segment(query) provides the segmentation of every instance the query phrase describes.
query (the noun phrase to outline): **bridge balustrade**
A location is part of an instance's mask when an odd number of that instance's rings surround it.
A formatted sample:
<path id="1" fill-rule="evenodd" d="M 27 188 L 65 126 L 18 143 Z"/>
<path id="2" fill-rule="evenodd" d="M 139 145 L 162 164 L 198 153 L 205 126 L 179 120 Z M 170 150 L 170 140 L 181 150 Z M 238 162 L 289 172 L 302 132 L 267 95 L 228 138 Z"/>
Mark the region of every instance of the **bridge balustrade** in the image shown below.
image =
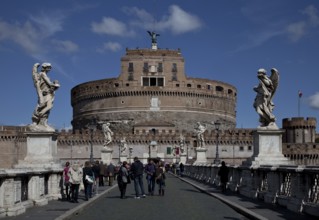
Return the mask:
<path id="1" fill-rule="evenodd" d="M 236 166 L 229 166 L 229 175 L 227 187 L 229 190 L 240 194 L 250 198 L 258 199 L 266 203 L 270 203 L 282 206 L 292 211 L 305 213 L 319 217 L 319 167 L 295 166 L 282 166 L 274 167 L 270 166 L 258 167 Z M 185 169 L 184 176 L 194 179 L 200 182 L 212 185 L 216 187 L 220 187 L 220 180 L 218 174 L 219 166 L 212 164 L 200 165 L 185 165 Z"/>
<path id="2" fill-rule="evenodd" d="M 0 170 L 0 217 L 11 216 L 15 216 L 21 214 L 25 212 L 27 208 L 34 206 L 39 206 L 48 204 L 48 200 L 57 199 L 61 197 L 60 188 L 62 174 L 62 170 L 52 170 L 38 169 L 34 170 L 30 169 L 7 169 L 5 170 Z"/>

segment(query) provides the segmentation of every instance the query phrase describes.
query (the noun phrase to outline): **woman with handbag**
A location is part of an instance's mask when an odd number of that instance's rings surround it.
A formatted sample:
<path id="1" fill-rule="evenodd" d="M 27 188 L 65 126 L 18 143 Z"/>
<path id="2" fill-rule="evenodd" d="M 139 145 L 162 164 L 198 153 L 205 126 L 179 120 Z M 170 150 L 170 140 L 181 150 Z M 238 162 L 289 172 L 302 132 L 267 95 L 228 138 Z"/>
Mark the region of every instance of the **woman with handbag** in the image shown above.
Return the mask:
<path id="1" fill-rule="evenodd" d="M 91 165 L 89 161 L 86 161 L 84 165 L 83 172 L 83 180 L 85 195 L 85 200 L 88 201 L 88 199 L 92 197 L 92 186 L 94 182 L 94 173 Z"/>
<path id="2" fill-rule="evenodd" d="M 120 197 L 122 199 L 126 199 L 126 196 L 125 196 L 127 184 L 130 183 L 129 175 L 128 170 L 129 167 L 126 161 L 125 160 L 119 170 L 119 172 L 117 178 L 118 186 L 121 194 Z"/>

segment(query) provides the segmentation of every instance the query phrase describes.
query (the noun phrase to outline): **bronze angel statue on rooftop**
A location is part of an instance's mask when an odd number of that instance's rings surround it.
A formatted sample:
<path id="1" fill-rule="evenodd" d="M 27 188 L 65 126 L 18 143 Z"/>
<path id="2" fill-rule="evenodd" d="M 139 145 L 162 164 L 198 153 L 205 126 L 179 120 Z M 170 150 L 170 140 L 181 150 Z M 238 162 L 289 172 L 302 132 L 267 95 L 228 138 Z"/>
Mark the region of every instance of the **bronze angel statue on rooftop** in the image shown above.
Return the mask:
<path id="1" fill-rule="evenodd" d="M 266 74 L 266 70 L 264 69 L 259 69 L 257 73 L 257 76 L 259 80 L 259 85 L 255 87 L 254 86 L 254 90 L 257 94 L 253 105 L 256 111 L 259 115 L 260 116 L 259 120 L 260 124 L 259 128 L 262 129 L 278 129 L 277 125 L 275 123 L 275 117 L 273 114 L 274 104 L 272 101 L 272 99 L 277 89 L 279 82 L 279 73 L 277 69 L 273 68 L 271 70 L 271 75 L 268 77 Z"/>

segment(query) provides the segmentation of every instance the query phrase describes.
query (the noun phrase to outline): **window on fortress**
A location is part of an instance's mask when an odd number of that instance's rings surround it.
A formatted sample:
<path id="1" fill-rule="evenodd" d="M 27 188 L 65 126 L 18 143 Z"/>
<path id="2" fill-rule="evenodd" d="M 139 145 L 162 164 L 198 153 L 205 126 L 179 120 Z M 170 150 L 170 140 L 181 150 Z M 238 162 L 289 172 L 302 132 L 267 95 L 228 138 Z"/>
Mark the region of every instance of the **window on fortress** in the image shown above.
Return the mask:
<path id="1" fill-rule="evenodd" d="M 190 88 L 192 87 L 191 84 L 187 84 L 187 87 Z"/>
<path id="2" fill-rule="evenodd" d="M 128 81 L 133 81 L 134 80 L 134 76 L 132 72 L 131 71 L 128 75 Z"/>
<path id="3" fill-rule="evenodd" d="M 162 78 L 157 78 L 158 82 L 158 86 L 164 86 L 164 79 Z"/>
<path id="4" fill-rule="evenodd" d="M 197 85 L 197 88 L 200 89 L 201 89 L 201 85 Z"/>
<path id="5" fill-rule="evenodd" d="M 164 86 L 164 78 L 160 77 L 143 77 L 143 86 Z"/>
<path id="6" fill-rule="evenodd" d="M 173 72 L 172 79 L 172 81 L 177 81 L 177 76 L 176 72 Z"/>
<path id="7" fill-rule="evenodd" d="M 207 90 L 211 90 L 211 85 L 208 85 L 207 83 Z"/>
<path id="8" fill-rule="evenodd" d="M 131 62 L 129 63 L 128 72 L 134 72 L 133 63 Z"/>
<path id="9" fill-rule="evenodd" d="M 148 73 L 149 69 L 148 71 L 148 64 L 149 63 L 145 62 L 143 67 L 143 71 L 144 73 Z"/>
<path id="10" fill-rule="evenodd" d="M 216 86 L 216 91 L 219 92 L 223 92 L 224 88 L 220 86 Z"/>
<path id="11" fill-rule="evenodd" d="M 242 146 L 240 146 L 239 149 L 240 151 L 244 151 L 244 147 Z"/>
<path id="12" fill-rule="evenodd" d="M 157 78 L 154 77 L 150 78 L 150 86 L 156 86 L 156 79 Z"/>
<path id="13" fill-rule="evenodd" d="M 172 65 L 172 72 L 177 72 L 177 65 L 178 64 L 174 63 Z"/>
<path id="14" fill-rule="evenodd" d="M 149 86 L 150 85 L 149 82 L 149 78 L 147 77 L 143 77 L 143 86 Z"/>
<path id="15" fill-rule="evenodd" d="M 158 63 L 158 66 L 157 71 L 159 72 L 163 72 L 163 67 L 162 63 Z"/>
<path id="16" fill-rule="evenodd" d="M 228 89 L 228 94 L 232 94 L 234 92 L 230 89 Z"/>
<path id="17" fill-rule="evenodd" d="M 248 151 L 252 151 L 252 146 L 248 146 Z"/>

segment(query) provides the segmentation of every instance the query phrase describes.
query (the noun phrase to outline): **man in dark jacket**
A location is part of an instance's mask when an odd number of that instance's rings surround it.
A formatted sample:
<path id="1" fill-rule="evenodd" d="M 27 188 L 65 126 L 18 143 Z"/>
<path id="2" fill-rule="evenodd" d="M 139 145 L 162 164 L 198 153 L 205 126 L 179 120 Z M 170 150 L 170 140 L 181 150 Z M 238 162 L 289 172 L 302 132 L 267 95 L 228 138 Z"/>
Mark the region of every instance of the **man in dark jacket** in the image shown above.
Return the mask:
<path id="1" fill-rule="evenodd" d="M 226 188 L 228 180 L 228 175 L 229 171 L 227 166 L 226 165 L 224 161 L 222 161 L 222 165 L 219 170 L 218 173 L 219 177 L 220 175 L 220 179 L 222 190 L 222 192 L 226 192 Z"/>
<path id="2" fill-rule="evenodd" d="M 115 174 L 115 167 L 112 163 L 111 161 L 110 163 L 107 167 L 107 174 L 109 185 L 110 186 L 114 185 L 113 184 L 113 182 Z"/>
<path id="3" fill-rule="evenodd" d="M 141 198 L 140 197 L 141 194 L 144 199 L 146 197 L 144 189 L 143 180 L 143 173 L 144 169 L 143 165 L 138 158 L 139 157 L 135 157 L 134 160 L 134 162 L 131 167 L 131 171 L 133 175 L 134 181 L 135 192 L 136 194 L 135 198 L 137 199 Z M 141 193 L 139 192 L 141 189 Z"/>
<path id="4" fill-rule="evenodd" d="M 152 159 L 150 159 L 149 158 L 148 163 L 145 167 L 146 176 L 148 187 L 148 191 L 149 195 L 153 196 L 154 195 L 155 185 L 155 176 L 156 168 L 154 163 Z"/>

